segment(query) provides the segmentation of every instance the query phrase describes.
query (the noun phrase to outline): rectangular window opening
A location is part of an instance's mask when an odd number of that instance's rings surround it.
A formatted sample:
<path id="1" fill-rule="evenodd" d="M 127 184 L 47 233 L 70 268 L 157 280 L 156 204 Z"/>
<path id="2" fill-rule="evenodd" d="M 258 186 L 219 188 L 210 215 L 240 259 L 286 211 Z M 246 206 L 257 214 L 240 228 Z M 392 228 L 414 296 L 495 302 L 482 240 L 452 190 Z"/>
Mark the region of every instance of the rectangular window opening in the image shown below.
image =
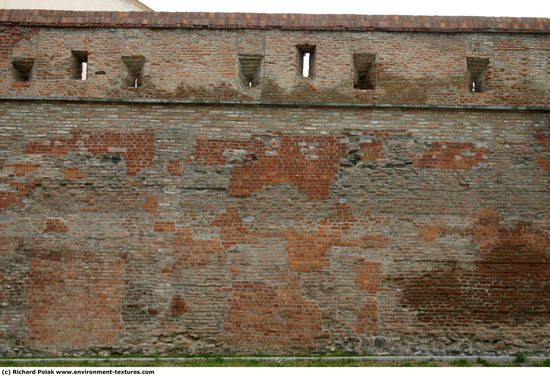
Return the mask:
<path id="1" fill-rule="evenodd" d="M 476 93 L 483 92 L 487 90 L 487 85 L 489 78 L 489 58 L 471 57 L 467 57 L 467 64 L 468 86 L 468 91 L 472 93 Z"/>
<path id="2" fill-rule="evenodd" d="M 71 51 L 72 59 L 72 78 L 76 80 L 82 80 L 82 81 L 86 80 L 88 75 L 87 72 L 88 59 L 88 55 L 87 51 L 76 51 Z"/>
<path id="3" fill-rule="evenodd" d="M 298 55 L 299 61 L 298 60 L 299 75 L 305 78 L 313 77 L 314 73 L 315 51 L 316 46 L 314 45 L 304 44 L 306 45 L 300 45 L 296 46 L 298 51 Z"/>
<path id="4" fill-rule="evenodd" d="M 143 71 L 145 59 L 144 56 L 138 55 L 136 56 L 123 56 L 122 61 L 125 68 L 125 75 L 124 80 L 125 86 L 135 88 L 140 88 L 143 84 Z"/>
<path id="5" fill-rule="evenodd" d="M 263 57 L 262 55 L 239 55 L 238 58 L 239 59 L 240 71 L 241 80 L 245 86 L 250 88 L 258 86 L 260 82 L 261 68 Z"/>
<path id="6" fill-rule="evenodd" d="M 34 58 L 13 58 L 11 63 L 12 67 L 12 74 L 15 81 L 26 82 L 31 80 L 32 69 L 34 64 Z"/>
<path id="7" fill-rule="evenodd" d="M 374 67 L 376 56 L 375 54 L 365 53 L 353 53 L 354 73 L 354 88 L 361 90 L 369 90 L 375 88 L 374 77 Z"/>
<path id="8" fill-rule="evenodd" d="M 310 75 L 310 58 L 311 56 L 309 52 L 307 52 L 303 54 L 302 59 L 303 63 L 302 64 L 303 70 L 302 68 L 302 73 L 303 77 L 309 77 Z"/>

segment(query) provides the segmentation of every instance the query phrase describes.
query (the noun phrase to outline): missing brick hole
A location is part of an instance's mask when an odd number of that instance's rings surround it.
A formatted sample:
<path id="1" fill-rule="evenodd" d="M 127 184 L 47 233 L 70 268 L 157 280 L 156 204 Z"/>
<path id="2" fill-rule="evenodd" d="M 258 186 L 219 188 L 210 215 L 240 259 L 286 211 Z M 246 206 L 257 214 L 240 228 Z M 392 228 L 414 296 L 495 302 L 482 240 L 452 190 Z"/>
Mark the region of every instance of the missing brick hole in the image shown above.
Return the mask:
<path id="1" fill-rule="evenodd" d="M 249 153 L 244 156 L 244 162 L 250 162 L 258 160 L 258 157 L 256 153 Z"/>
<path id="2" fill-rule="evenodd" d="M 354 150 L 349 152 L 347 158 L 343 158 L 341 161 L 341 166 L 344 167 L 352 167 L 357 165 L 361 160 L 361 154 L 358 150 Z"/>
<path id="3" fill-rule="evenodd" d="M 32 70 L 34 63 L 34 58 L 13 58 L 11 63 L 12 67 L 12 74 L 15 81 L 26 82 L 31 81 L 31 76 Z"/>
<path id="4" fill-rule="evenodd" d="M 374 79 L 374 66 L 376 55 L 368 53 L 353 53 L 354 73 L 354 88 L 361 90 L 371 90 L 375 88 Z"/>
<path id="5" fill-rule="evenodd" d="M 467 57 L 467 65 L 468 85 L 468 89 L 470 93 L 476 93 L 483 92 L 487 90 L 487 85 L 489 78 L 489 58 Z"/>
<path id="6" fill-rule="evenodd" d="M 88 55 L 87 51 L 76 51 L 71 51 L 72 59 L 72 78 L 76 80 L 83 80 L 81 81 L 87 80 L 88 72 L 87 74 L 88 62 Z"/>
<path id="7" fill-rule="evenodd" d="M 109 163 L 118 164 L 120 161 L 121 163 L 122 158 L 121 156 L 116 154 L 112 155 L 106 154 L 102 154 L 99 158 L 102 163 Z"/>
<path id="8" fill-rule="evenodd" d="M 144 56 L 139 55 L 137 56 L 123 56 L 122 61 L 125 68 L 125 75 L 124 80 L 125 86 L 134 88 L 138 88 L 142 86 L 143 82 L 143 71 L 145 60 Z"/>
<path id="9" fill-rule="evenodd" d="M 264 56 L 258 55 L 239 55 L 239 59 L 240 71 L 241 80 L 245 86 L 249 87 L 253 87 L 258 86 L 260 82 L 261 70 L 261 64 Z"/>
<path id="10" fill-rule="evenodd" d="M 298 51 L 298 59 L 299 59 L 298 63 L 299 73 L 302 77 L 307 78 L 313 77 L 314 73 L 315 61 L 315 53 L 316 45 L 303 44 L 305 45 L 297 45 L 296 47 Z"/>

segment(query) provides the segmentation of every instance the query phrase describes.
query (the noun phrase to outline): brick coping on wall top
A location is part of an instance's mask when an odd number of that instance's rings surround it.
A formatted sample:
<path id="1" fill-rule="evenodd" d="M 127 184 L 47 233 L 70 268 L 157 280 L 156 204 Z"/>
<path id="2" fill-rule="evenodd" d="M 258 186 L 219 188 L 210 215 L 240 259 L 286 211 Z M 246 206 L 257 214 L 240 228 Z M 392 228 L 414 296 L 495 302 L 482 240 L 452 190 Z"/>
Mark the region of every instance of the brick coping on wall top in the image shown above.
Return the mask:
<path id="1" fill-rule="evenodd" d="M 132 28 L 174 28 L 197 29 L 271 29 L 294 30 L 318 30 L 335 31 L 340 30 L 363 31 L 388 31 L 445 32 L 449 33 L 464 32 L 536 33 L 550 33 L 550 18 L 479 17 L 453 16 L 409 16 L 367 15 L 334 15 L 298 14 L 227 13 L 135 12 L 94 12 L 35 10 L 11 10 L 1 9 L 0 14 L 0 25 L 47 26 L 52 27 L 109 27 Z"/>

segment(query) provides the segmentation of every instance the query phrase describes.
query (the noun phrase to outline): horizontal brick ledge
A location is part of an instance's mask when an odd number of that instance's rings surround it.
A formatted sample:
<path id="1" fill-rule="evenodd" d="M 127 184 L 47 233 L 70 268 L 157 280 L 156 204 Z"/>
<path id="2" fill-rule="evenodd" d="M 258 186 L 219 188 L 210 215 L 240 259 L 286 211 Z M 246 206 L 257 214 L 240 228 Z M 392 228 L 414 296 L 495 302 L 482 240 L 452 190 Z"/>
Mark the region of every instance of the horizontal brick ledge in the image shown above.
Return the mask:
<path id="1" fill-rule="evenodd" d="M 261 106 L 280 107 L 321 108 L 325 107 L 334 108 L 367 109 L 389 109 L 394 108 L 416 110 L 444 110 L 467 111 L 515 111 L 546 112 L 550 113 L 550 107 L 538 106 L 482 105 L 427 104 L 404 104 L 382 103 L 360 103 L 338 102 L 305 102 L 274 100 L 250 100 L 246 101 L 232 100 L 225 100 L 173 99 L 151 98 L 98 98 L 75 97 L 14 96 L 0 96 L 0 101 L 55 102 L 98 103 L 140 104 L 165 105 L 186 105 L 209 106 Z"/>
<path id="2" fill-rule="evenodd" d="M 103 27 L 126 28 L 177 28 L 200 29 L 273 29 L 296 30 L 356 31 L 447 32 L 451 33 L 462 32 L 540 33 L 550 33 L 550 18 L 477 17 L 457 16 L 408 16 L 374 15 L 338 15 L 237 13 L 209 13 L 133 12 L 89 12 L 38 10 L 10 10 L 2 9 L 0 13 L 0 25 L 44 26 L 53 27 Z"/>

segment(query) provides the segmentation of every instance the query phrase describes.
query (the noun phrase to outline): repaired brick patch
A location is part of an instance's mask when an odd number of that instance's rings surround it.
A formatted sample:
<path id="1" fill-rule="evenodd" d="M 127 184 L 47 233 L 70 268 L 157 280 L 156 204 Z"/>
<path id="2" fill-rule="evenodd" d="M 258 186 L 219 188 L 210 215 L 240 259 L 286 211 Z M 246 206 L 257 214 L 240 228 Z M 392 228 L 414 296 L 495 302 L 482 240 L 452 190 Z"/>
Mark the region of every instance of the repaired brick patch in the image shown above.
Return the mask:
<path id="1" fill-rule="evenodd" d="M 120 302 L 123 292 L 123 282 L 122 278 L 123 264 L 117 255 L 106 253 L 59 251 L 31 251 L 29 255 L 30 275 L 27 288 L 29 301 L 33 303 L 28 308 L 26 319 L 28 331 L 28 342 L 42 349 L 65 347 L 80 349 L 96 346 L 109 346 L 115 344 L 123 327 L 120 315 Z"/>
<path id="2" fill-rule="evenodd" d="M 543 146 L 546 154 L 537 158 L 537 162 L 541 168 L 542 168 L 546 171 L 550 171 L 550 131 L 545 133 L 544 131 L 536 131 L 535 137 L 539 144 Z"/>
<path id="3" fill-rule="evenodd" d="M 66 225 L 64 220 L 60 218 L 47 218 L 45 227 L 44 232 L 49 232 L 54 233 L 56 232 L 61 233 L 68 232 L 68 230 L 67 225 Z"/>
<path id="4" fill-rule="evenodd" d="M 322 137 L 300 137 L 284 135 L 268 140 L 267 145 L 263 142 L 254 140 L 244 141 L 197 139 L 194 156 L 196 164 L 215 165 L 237 162 L 231 171 L 231 180 L 229 188 L 230 195 L 237 197 L 246 197 L 266 187 L 270 187 L 283 183 L 292 183 L 311 199 L 327 199 L 329 192 L 329 186 L 334 179 L 340 164 L 340 160 L 346 153 L 346 147 L 335 138 L 330 136 Z"/>
<path id="5" fill-rule="evenodd" d="M 442 265 L 417 277 L 401 281 L 404 291 L 402 303 L 412 305 L 418 312 L 418 319 L 422 322 L 427 322 L 448 327 L 455 327 L 467 322 L 479 321 L 488 324 L 515 325 L 547 317 L 550 296 L 546 285 L 550 277 L 550 258 L 545 250 L 550 246 L 550 237 L 542 231 L 534 229 L 532 224 L 521 222 L 505 226 L 500 224 L 499 216 L 495 211 L 487 209 L 478 213 L 473 219 L 472 227 L 468 231 L 476 244 L 476 258 L 473 270 L 466 270 L 458 263 L 454 262 L 447 266 Z"/>
<path id="6" fill-rule="evenodd" d="M 133 175 L 152 164 L 154 149 L 154 132 L 143 132 L 121 133 L 115 132 L 93 133 L 89 132 L 73 131 L 70 138 L 54 138 L 45 142 L 31 142 L 26 147 L 25 154 L 40 154 L 56 156 L 64 156 L 69 153 L 86 152 L 90 153 L 96 156 L 105 155 L 111 156 L 115 162 L 118 155 L 125 160 L 128 174 Z"/>
<path id="7" fill-rule="evenodd" d="M 228 311 L 224 323 L 224 329 L 227 334 L 229 343 L 244 349 L 254 349 L 267 347 L 277 349 L 289 348 L 294 349 L 312 349 L 314 345 L 314 340 L 323 336 L 321 325 L 321 313 L 318 306 L 314 302 L 306 300 L 294 287 L 282 287 L 278 288 L 259 282 L 240 282 L 233 285 L 233 293 L 228 303 Z"/>
<path id="8" fill-rule="evenodd" d="M 431 144 L 431 151 L 423 154 L 414 160 L 413 165 L 416 168 L 440 169 L 461 170 L 468 170 L 475 166 L 486 162 L 488 150 L 476 147 L 474 144 L 466 142 L 435 142 Z"/>

